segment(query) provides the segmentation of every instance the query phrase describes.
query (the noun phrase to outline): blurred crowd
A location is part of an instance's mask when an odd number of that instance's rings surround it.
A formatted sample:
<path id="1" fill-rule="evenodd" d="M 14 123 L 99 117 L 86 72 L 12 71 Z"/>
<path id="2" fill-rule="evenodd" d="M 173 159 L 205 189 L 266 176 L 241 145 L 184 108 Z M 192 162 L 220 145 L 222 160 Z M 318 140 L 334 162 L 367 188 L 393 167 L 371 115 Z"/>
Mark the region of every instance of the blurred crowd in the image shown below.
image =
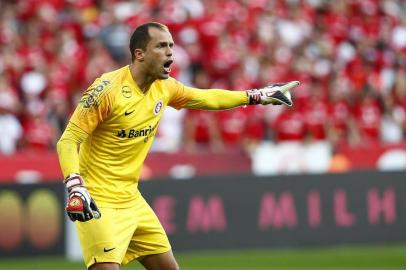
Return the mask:
<path id="1" fill-rule="evenodd" d="M 293 93 L 295 106 L 288 108 L 281 106 L 255 106 L 216 112 L 184 110 L 178 111 L 169 109 L 160 124 L 160 129 L 153 147 L 154 151 L 204 151 L 208 149 L 219 152 L 229 149 L 251 152 L 259 142 L 266 140 L 277 142 L 290 141 L 311 142 L 320 140 L 335 143 L 361 144 L 396 143 L 406 140 L 406 3 L 402 0 L 348 0 L 338 1 L 316 0 L 172 0 L 123 1 L 119 0 L 4 0 L 0 2 L 0 154 L 10 154 L 22 149 L 45 150 L 53 149 L 82 93 L 94 79 L 105 72 L 130 63 L 128 44 L 130 35 L 137 25 L 152 20 L 167 24 L 175 39 L 173 76 L 188 85 L 201 88 L 246 89 L 257 88 L 274 83 L 295 80 L 301 81 L 301 86 Z"/>

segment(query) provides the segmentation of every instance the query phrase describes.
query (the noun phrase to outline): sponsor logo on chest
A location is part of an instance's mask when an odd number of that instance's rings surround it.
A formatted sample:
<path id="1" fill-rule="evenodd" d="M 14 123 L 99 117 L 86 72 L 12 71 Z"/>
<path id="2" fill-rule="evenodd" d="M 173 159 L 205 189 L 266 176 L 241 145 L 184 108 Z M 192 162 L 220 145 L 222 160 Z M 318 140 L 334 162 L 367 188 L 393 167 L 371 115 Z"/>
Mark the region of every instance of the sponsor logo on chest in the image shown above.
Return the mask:
<path id="1" fill-rule="evenodd" d="M 123 129 L 119 130 L 116 134 L 117 137 L 127 139 L 135 139 L 139 137 L 145 137 L 144 139 L 144 143 L 146 143 L 149 139 L 155 135 L 158 124 L 157 122 L 154 126 L 150 125 L 144 128 L 138 129 Z"/>

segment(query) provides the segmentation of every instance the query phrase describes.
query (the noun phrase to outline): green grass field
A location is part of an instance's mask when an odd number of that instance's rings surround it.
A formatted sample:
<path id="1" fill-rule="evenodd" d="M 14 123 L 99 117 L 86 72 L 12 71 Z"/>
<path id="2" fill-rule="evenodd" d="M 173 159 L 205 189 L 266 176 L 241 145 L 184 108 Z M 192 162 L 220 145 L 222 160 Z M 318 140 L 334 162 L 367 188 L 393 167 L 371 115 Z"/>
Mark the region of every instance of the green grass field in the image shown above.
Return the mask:
<path id="1" fill-rule="evenodd" d="M 198 252 L 188 253 L 177 253 L 176 256 L 182 270 L 260 270 L 273 269 L 294 270 L 305 269 L 320 270 L 318 269 L 335 270 L 343 269 L 352 270 L 370 270 L 368 269 L 402 270 L 406 269 L 406 245 L 388 245 L 386 246 L 360 246 L 310 249 L 280 250 L 255 250 L 233 251 Z M 62 258 L 35 258 L 28 258 L 0 259 L 0 269 L 11 270 L 26 270 L 30 269 L 41 270 L 68 270 L 85 269 L 84 265 L 80 262 L 69 262 Z M 139 270 L 143 269 L 136 261 L 121 269 L 134 270 Z"/>

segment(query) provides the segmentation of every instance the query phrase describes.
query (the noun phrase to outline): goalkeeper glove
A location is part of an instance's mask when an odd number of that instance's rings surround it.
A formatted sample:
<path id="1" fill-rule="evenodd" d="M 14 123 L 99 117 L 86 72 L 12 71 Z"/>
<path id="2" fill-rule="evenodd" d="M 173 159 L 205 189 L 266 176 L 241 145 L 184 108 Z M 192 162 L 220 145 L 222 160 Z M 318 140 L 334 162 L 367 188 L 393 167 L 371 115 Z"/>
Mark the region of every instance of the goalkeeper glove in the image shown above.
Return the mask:
<path id="1" fill-rule="evenodd" d="M 94 201 L 91 197 L 88 191 L 84 185 L 84 181 L 82 177 L 77 173 L 73 173 L 68 176 L 64 181 L 68 191 L 68 197 L 67 204 L 65 208 L 67 214 L 72 221 L 76 221 L 77 220 L 83 222 L 90 220 L 93 218 L 97 219 L 101 217 L 101 214 Z"/>
<path id="2" fill-rule="evenodd" d="M 284 104 L 288 106 L 292 106 L 293 104 L 289 90 L 290 90 L 299 85 L 301 83 L 298 81 L 293 81 L 285 83 L 279 83 L 264 87 L 265 88 L 255 89 L 249 90 L 246 92 L 248 97 L 248 105 L 255 105 L 259 104 L 266 105 L 271 104 L 276 105 L 280 105 Z"/>

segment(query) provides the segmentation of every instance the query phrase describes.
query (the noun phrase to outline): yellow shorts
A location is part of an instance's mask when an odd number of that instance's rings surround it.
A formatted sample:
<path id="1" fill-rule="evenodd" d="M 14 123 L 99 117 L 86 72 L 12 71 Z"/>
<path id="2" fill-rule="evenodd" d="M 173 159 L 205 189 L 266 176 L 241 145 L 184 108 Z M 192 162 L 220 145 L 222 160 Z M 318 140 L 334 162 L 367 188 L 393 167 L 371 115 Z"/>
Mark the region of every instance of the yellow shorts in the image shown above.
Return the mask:
<path id="1" fill-rule="evenodd" d="M 81 245 L 85 263 L 88 268 L 95 263 L 102 262 L 112 262 L 124 265 L 135 259 L 148 255 L 164 253 L 171 249 L 170 243 L 164 230 L 157 217 L 151 208 L 147 203 L 142 196 L 138 197 L 136 205 L 130 208 L 99 208 L 101 215 L 100 219 L 93 219 L 87 222 L 75 222 Z"/>

